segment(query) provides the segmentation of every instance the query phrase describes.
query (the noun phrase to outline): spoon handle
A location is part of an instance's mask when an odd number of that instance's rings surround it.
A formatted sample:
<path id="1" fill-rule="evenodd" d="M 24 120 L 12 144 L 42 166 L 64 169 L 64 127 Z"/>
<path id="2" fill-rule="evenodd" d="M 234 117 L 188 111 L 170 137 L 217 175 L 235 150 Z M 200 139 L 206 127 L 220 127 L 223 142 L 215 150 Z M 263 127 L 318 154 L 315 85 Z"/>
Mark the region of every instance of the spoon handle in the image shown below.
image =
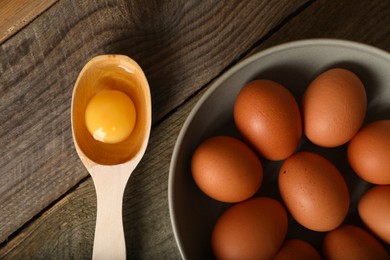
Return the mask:
<path id="1" fill-rule="evenodd" d="M 123 196 L 128 177 L 130 177 L 125 174 L 105 172 L 103 173 L 95 173 L 92 175 L 97 195 L 97 210 L 95 234 L 92 259 L 96 260 L 105 259 L 126 259 L 126 247 L 123 227 L 122 212 Z"/>

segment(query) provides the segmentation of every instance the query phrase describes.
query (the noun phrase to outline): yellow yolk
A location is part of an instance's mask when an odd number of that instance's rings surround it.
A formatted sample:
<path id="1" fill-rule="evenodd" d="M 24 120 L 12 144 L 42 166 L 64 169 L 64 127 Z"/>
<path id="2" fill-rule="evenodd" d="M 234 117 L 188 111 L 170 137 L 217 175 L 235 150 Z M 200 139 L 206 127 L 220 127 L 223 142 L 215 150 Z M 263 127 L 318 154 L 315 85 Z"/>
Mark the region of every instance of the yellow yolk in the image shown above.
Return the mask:
<path id="1" fill-rule="evenodd" d="M 85 113 L 85 122 L 88 130 L 95 139 L 102 142 L 112 144 L 122 142 L 130 135 L 134 128 L 136 120 L 136 114 L 135 105 L 128 95 L 118 90 L 103 90 L 91 98 L 87 105 Z"/>

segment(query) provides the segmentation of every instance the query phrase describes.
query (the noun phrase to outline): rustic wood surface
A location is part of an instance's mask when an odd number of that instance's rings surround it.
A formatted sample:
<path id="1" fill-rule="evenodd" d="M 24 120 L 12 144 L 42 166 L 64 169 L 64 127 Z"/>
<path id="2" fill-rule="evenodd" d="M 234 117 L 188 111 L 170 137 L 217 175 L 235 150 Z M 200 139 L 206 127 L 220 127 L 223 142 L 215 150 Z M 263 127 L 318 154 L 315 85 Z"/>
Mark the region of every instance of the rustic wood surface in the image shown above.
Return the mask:
<path id="1" fill-rule="evenodd" d="M 168 2 L 139 0 L 130 2 L 98 1 L 93 4 L 75 1 L 60 1 L 23 30 L 1 45 L 1 108 L 0 112 L 2 149 L 0 154 L 1 162 L 0 182 L 6 184 L 1 186 L 0 193 L 1 212 L 0 217 L 0 242 L 88 175 L 74 151 L 70 128 L 70 100 L 74 82 L 83 65 L 93 56 L 104 53 L 122 53 L 134 58 L 143 67 L 150 82 L 153 104 L 153 120 L 157 122 L 224 69 L 250 47 L 257 40 L 302 4 L 302 0 L 279 2 L 275 5 L 266 2 L 233 1 L 226 5 L 201 1 L 176 1 Z M 229 21 L 236 17 L 238 11 L 249 20 L 237 31 Z M 268 11 L 269 15 L 258 15 L 264 11 Z"/>
<path id="2" fill-rule="evenodd" d="M 309 38 L 340 38 L 366 43 L 390 51 L 390 2 L 382 0 L 346 1 L 321 0 L 311 1 L 173 1 L 111 0 L 88 2 L 60 0 L 20 31 L 0 45 L 0 243 L 0 259 L 87 259 L 91 257 L 95 218 L 96 198 L 92 180 L 78 158 L 73 146 L 70 127 L 70 99 L 74 82 L 82 66 L 93 56 L 104 53 L 119 53 L 131 56 L 140 63 L 149 79 L 152 93 L 154 124 L 149 145 L 144 158 L 130 179 L 125 193 L 124 206 L 124 224 L 129 258 L 180 258 L 170 223 L 167 197 L 169 165 L 174 143 L 186 116 L 213 80 L 242 59 L 264 48 L 288 41 Z"/>
<path id="3" fill-rule="evenodd" d="M 4 42 L 7 39 L 17 32 L 26 25 L 34 19 L 44 11 L 56 2 L 58 0 L 43 0 L 45 1 L 37 0 L 0 0 L 0 43 Z"/>

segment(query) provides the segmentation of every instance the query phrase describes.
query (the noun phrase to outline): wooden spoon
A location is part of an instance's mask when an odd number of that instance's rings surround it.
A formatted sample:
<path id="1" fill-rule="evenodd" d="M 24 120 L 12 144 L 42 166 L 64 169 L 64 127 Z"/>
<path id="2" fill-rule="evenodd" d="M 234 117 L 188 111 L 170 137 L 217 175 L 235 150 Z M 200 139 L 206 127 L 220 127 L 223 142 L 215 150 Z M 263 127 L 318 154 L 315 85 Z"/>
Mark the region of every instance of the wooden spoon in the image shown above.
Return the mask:
<path id="1" fill-rule="evenodd" d="M 102 55 L 94 58 L 87 63 L 80 73 L 74 87 L 72 98 L 71 112 L 72 130 L 75 147 L 80 159 L 92 177 L 95 186 L 97 197 L 97 212 L 93 254 L 93 259 L 126 259 L 126 250 L 122 216 L 122 206 L 124 190 L 131 174 L 143 156 L 148 143 L 151 126 L 151 97 L 148 82 L 142 70 L 138 64 L 127 56 L 119 55 Z M 107 88 L 119 90 L 126 93 L 134 102 L 137 117 L 134 129 L 126 140 L 117 144 L 108 144 L 95 140 L 88 131 L 85 124 L 85 110 L 90 98 L 100 91 Z"/>

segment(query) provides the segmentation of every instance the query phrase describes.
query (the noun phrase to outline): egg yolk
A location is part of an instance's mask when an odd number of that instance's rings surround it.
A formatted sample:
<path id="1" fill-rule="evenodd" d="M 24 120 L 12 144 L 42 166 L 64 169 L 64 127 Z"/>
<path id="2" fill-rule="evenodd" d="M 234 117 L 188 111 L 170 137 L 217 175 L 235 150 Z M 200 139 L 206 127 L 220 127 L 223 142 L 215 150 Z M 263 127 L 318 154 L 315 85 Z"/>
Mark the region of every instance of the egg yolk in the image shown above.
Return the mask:
<path id="1" fill-rule="evenodd" d="M 136 111 L 134 103 L 127 94 L 117 90 L 103 90 L 91 98 L 87 105 L 85 113 L 85 121 L 87 129 L 96 140 L 106 143 L 115 144 L 123 141 L 130 135 L 134 128 L 136 120 Z"/>

